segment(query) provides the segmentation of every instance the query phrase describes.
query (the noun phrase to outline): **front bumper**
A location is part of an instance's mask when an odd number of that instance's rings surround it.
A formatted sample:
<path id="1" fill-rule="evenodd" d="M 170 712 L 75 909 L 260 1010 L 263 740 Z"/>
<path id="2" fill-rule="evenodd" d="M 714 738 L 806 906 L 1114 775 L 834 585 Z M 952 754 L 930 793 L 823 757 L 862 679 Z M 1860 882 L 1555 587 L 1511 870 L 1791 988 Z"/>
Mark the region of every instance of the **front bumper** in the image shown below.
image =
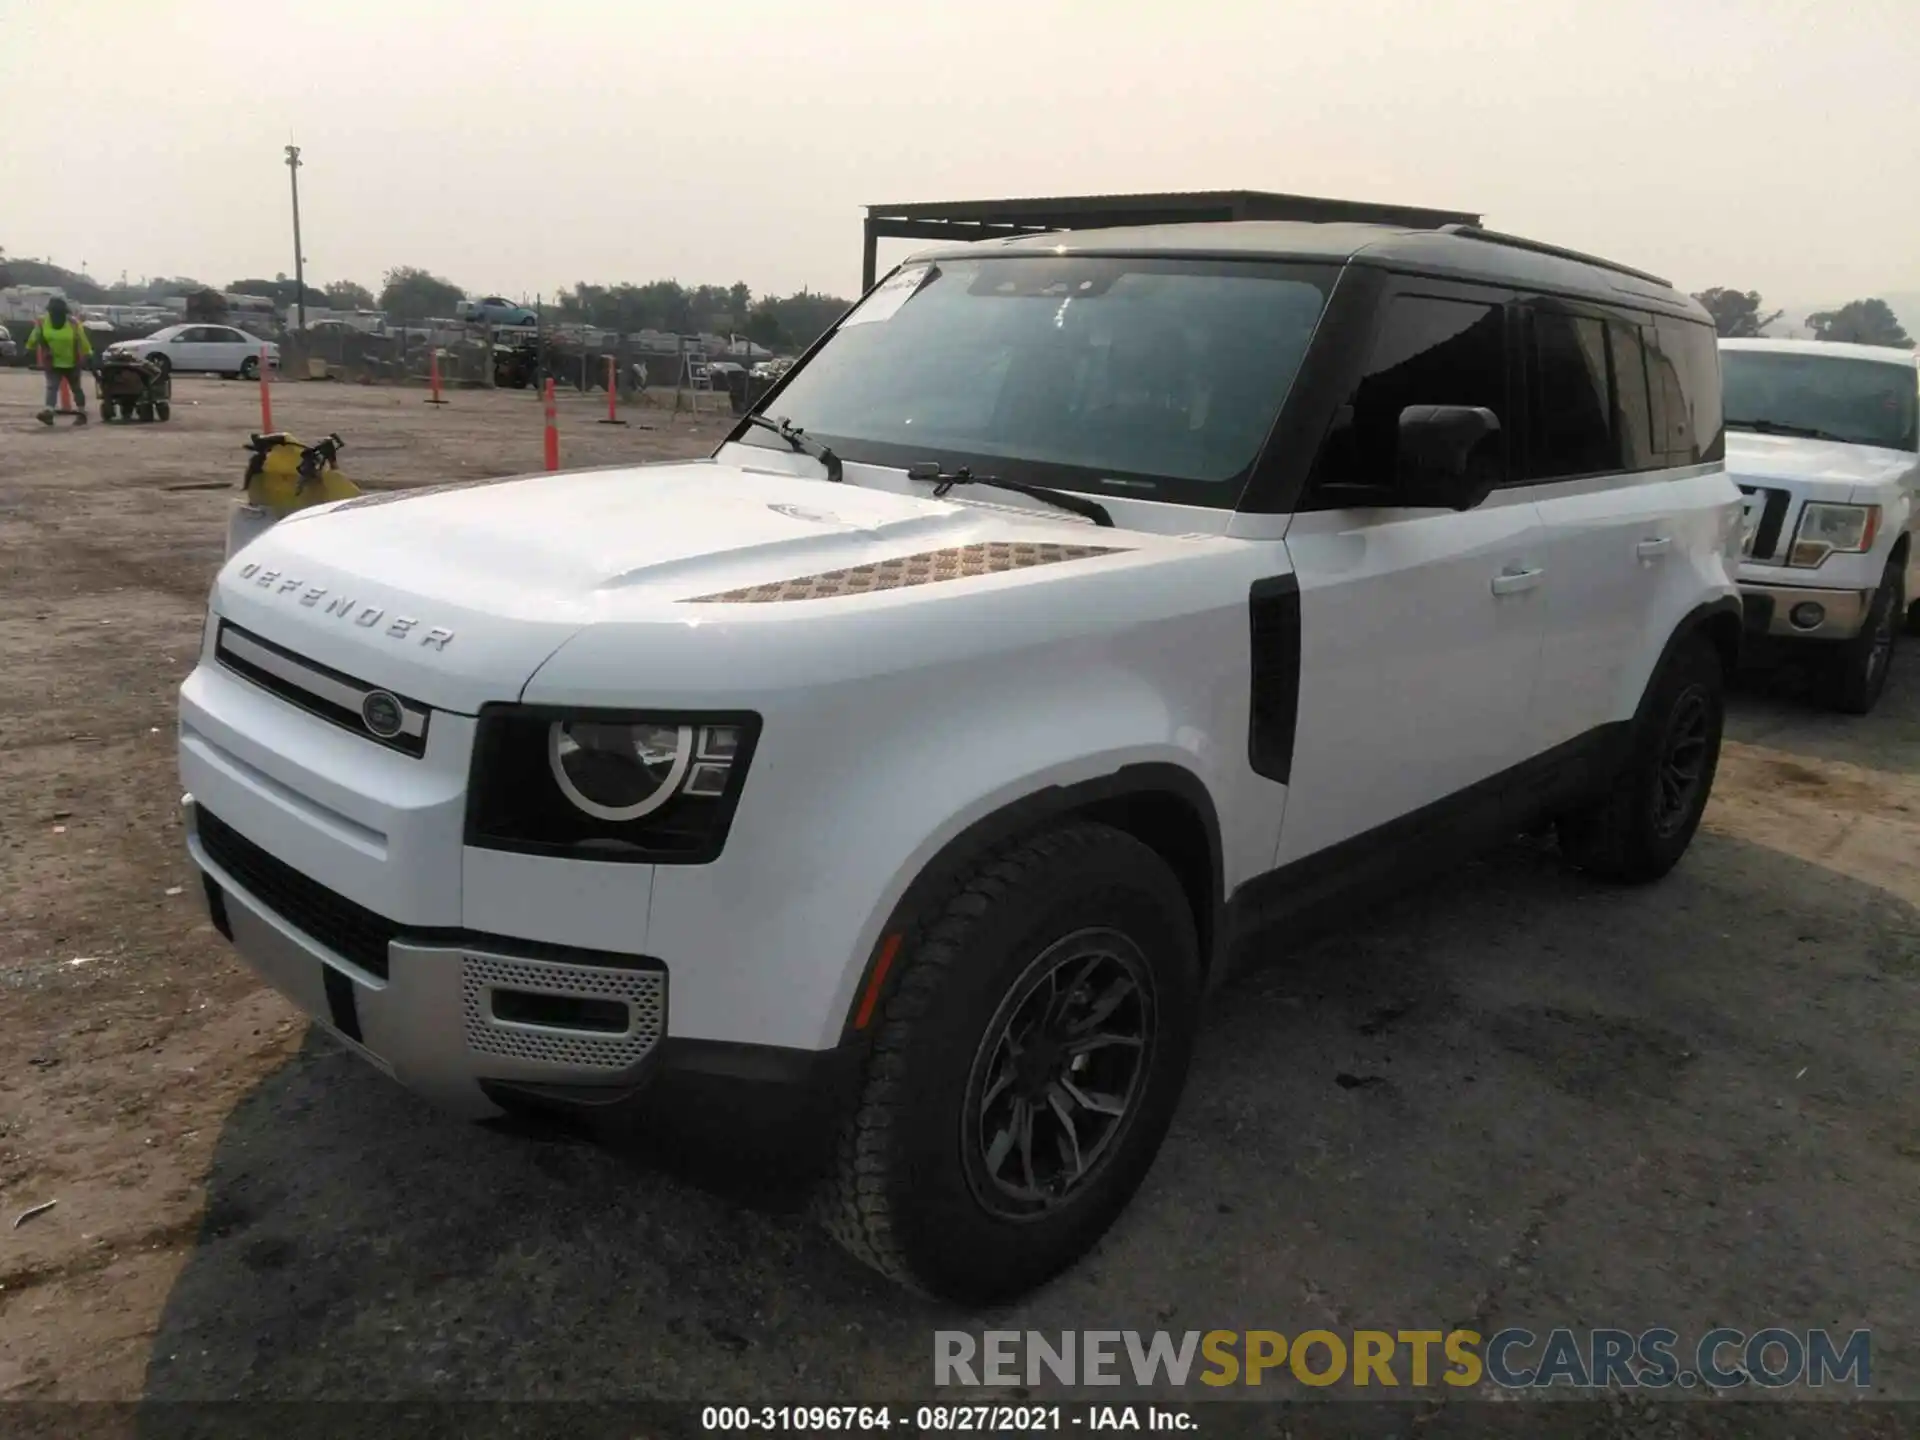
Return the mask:
<path id="1" fill-rule="evenodd" d="M 667 1037 L 669 975 L 658 961 L 449 930 L 392 926 L 274 859 L 186 798 L 189 851 L 202 875 L 211 920 L 251 967 L 337 1041 L 451 1114 L 471 1119 L 532 1116 L 573 1122 L 609 1139 L 634 1130 L 715 1129 L 765 1150 L 820 1149 L 851 1097 L 861 1058 L 849 1047 L 820 1052 Z"/>
<path id="2" fill-rule="evenodd" d="M 1740 586 L 1748 635 L 1759 637 L 1843 641 L 1858 636 L 1870 610 L 1874 594 L 1872 589 L 1842 589 L 1764 585 L 1741 581 Z M 1819 617 L 1811 624 L 1797 623 L 1794 612 L 1808 606 L 1819 606 Z"/>

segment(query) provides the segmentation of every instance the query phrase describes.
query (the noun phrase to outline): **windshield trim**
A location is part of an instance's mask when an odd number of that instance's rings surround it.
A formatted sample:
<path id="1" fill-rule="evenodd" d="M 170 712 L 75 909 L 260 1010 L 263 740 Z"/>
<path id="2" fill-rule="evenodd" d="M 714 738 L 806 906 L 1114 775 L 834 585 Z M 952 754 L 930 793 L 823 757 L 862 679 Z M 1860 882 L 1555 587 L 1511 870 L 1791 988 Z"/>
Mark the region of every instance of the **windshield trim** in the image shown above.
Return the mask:
<path id="1" fill-rule="evenodd" d="M 1150 252 L 1056 252 L 1045 250 L 991 253 L 942 252 L 912 256 L 889 271 L 793 362 L 748 413 L 778 418 L 780 394 L 813 362 L 868 300 L 904 270 L 941 263 L 1015 264 L 1066 259 L 1135 261 L 1148 270 L 1224 275 L 1253 275 L 1279 271 L 1270 278 L 1307 283 L 1320 291 L 1322 302 L 1285 390 L 1278 396 L 1265 434 L 1243 468 L 1214 481 L 1139 471 L 1121 471 L 941 446 L 901 444 L 861 439 L 808 426 L 807 434 L 829 445 L 843 461 L 903 471 L 912 464 L 936 459 L 947 471 L 965 466 L 981 473 L 1101 499 L 1146 501 L 1234 512 L 1264 460 L 1316 348 L 1344 262 L 1327 258 L 1278 254 Z M 786 448 L 742 415 L 721 442 L 777 451 Z"/>

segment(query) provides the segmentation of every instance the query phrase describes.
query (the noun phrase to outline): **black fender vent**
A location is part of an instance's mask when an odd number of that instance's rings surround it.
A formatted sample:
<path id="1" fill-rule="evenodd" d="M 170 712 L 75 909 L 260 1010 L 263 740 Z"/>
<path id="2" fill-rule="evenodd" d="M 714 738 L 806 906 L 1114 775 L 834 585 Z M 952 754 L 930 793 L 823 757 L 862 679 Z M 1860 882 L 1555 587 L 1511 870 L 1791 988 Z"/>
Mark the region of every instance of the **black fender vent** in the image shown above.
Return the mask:
<path id="1" fill-rule="evenodd" d="M 1292 574 L 1259 580 L 1251 588 L 1249 604 L 1251 657 L 1249 763 L 1256 773 L 1281 783 L 1289 783 L 1298 715 L 1301 656 L 1300 594 L 1297 581 Z"/>

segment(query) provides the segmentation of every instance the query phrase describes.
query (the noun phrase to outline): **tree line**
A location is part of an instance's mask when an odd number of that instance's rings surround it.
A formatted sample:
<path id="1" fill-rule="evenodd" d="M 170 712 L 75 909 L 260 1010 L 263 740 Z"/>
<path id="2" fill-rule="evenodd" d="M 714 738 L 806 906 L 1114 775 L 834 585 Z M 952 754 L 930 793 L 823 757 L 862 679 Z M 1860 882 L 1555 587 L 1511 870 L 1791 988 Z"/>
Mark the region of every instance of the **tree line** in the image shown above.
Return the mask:
<path id="1" fill-rule="evenodd" d="M 793 353 L 812 343 L 851 305 L 849 299 L 805 290 L 786 296 L 756 295 L 746 283 L 688 285 L 672 279 L 607 285 L 581 283 L 546 301 L 542 308 L 555 319 L 623 333 L 649 329 L 684 334 L 703 332 L 743 335 L 770 350 Z M 288 276 L 242 278 L 216 288 L 191 277 L 168 277 L 135 284 L 101 284 L 88 277 L 39 261 L 9 260 L 0 255 L 0 285 L 56 285 L 78 304 L 150 304 L 212 288 L 270 298 L 285 311 L 303 301 L 309 309 L 382 310 L 396 320 L 413 321 L 451 317 L 469 291 L 422 267 L 402 266 L 386 271 L 378 292 L 353 280 L 303 286 Z"/>
<path id="2" fill-rule="evenodd" d="M 1913 342 L 1886 301 L 1877 297 L 1851 301 L 1835 310 L 1812 313 L 1803 322 L 1816 340 L 1911 348 Z M 1692 296 L 1708 311 L 1720 336 L 1727 338 L 1756 338 L 1784 315 L 1780 309 L 1765 313 L 1759 292 L 1713 287 Z"/>

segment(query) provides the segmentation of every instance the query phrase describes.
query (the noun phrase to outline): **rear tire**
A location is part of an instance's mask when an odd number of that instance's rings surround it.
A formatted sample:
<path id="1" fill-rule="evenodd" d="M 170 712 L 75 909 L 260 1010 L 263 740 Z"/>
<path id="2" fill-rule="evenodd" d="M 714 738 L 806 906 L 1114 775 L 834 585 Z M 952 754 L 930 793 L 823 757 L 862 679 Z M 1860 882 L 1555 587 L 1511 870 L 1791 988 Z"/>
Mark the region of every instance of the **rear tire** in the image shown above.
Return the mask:
<path id="1" fill-rule="evenodd" d="M 1560 817 L 1557 827 L 1563 856 L 1578 870 L 1618 883 L 1648 883 L 1667 874 L 1689 847 L 1709 798 L 1719 756 L 1724 718 L 1725 677 L 1720 657 L 1705 637 L 1698 634 L 1680 642 L 1656 677 L 1635 728 L 1627 760 L 1606 795 L 1579 810 Z"/>
<path id="2" fill-rule="evenodd" d="M 1836 648 L 1824 686 L 1827 703 L 1842 714 L 1865 715 L 1873 710 L 1883 695 L 1895 655 L 1904 603 L 1902 592 L 1904 578 L 1897 565 L 1889 564 L 1859 635 Z"/>
<path id="3" fill-rule="evenodd" d="M 1195 923 L 1185 895 L 1168 866 L 1142 842 L 1103 825 L 1075 823 L 1013 843 L 977 863 L 911 944 L 884 1008 L 859 1098 L 841 1134 L 833 1173 L 821 1195 L 821 1219 L 845 1249 L 883 1274 L 925 1294 L 972 1305 L 1019 1296 L 1075 1261 L 1095 1244 L 1132 1197 L 1159 1149 L 1182 1089 L 1197 1025 L 1200 969 Z"/>

